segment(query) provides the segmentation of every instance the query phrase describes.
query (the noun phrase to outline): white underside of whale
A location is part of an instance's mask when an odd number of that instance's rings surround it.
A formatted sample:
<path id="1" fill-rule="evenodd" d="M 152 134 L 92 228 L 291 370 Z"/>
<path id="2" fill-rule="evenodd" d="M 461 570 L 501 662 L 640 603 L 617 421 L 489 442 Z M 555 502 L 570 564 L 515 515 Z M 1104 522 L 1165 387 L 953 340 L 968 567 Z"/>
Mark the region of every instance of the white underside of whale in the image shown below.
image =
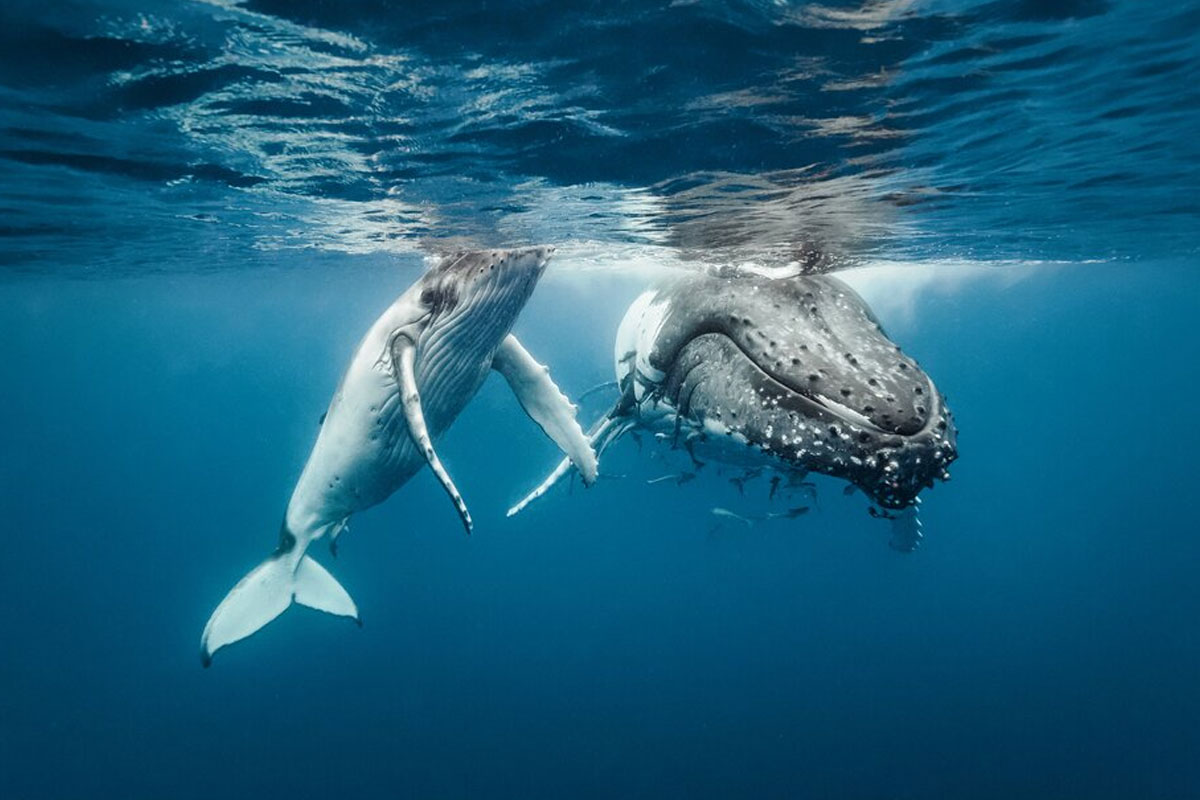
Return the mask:
<path id="1" fill-rule="evenodd" d="M 313 541 L 340 534 L 352 514 L 382 502 L 428 463 L 452 500 L 469 533 L 472 522 L 465 503 L 439 458 L 433 444 L 459 414 L 493 369 L 502 375 L 529 416 L 555 441 L 589 484 L 596 478 L 597 462 L 591 444 L 575 419 L 575 408 L 549 377 L 547 368 L 537 362 L 504 327 L 462 325 L 455 315 L 488 314 L 487 295 L 473 304 L 462 302 L 435 325 L 419 298 L 420 283 L 404 294 L 372 325 L 360 343 L 330 403 L 312 451 L 289 501 L 279 549 L 235 586 L 212 615 L 202 637 L 202 654 L 206 664 L 217 649 L 251 635 L 295 601 L 332 614 L 358 618 L 357 606 L 336 580 L 306 553 Z"/>

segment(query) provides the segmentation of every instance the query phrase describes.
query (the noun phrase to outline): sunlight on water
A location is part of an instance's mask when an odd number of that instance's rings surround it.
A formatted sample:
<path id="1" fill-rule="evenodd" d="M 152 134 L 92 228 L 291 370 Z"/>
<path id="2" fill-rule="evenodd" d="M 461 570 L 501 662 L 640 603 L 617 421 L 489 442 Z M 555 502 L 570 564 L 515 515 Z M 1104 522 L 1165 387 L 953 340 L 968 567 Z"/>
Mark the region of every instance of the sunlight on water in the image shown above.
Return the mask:
<path id="1" fill-rule="evenodd" d="M 23 2 L 4 10 L 8 52 L 0 83 L 7 110 L 0 136 L 0 163 L 7 199 L 4 260 L 24 270 L 162 268 L 159 248 L 176 248 L 178 268 L 188 269 L 186 254 L 199 249 L 233 269 L 244 249 L 320 249 L 357 253 L 411 251 L 430 238 L 482 245 L 586 241 L 609 247 L 618 262 L 625 246 L 663 245 L 702 260 L 804 260 L 819 271 L 875 257 L 1128 258 L 1194 253 L 1193 237 L 1178 234 L 1195 215 L 1196 137 L 1183 133 L 1197 126 L 1195 10 L 1185 6 L 1093 2 L 1015 3 L 872 2 L 867 4 L 687 3 L 608 14 L 584 5 L 533 3 L 516 14 L 450 2 L 415 13 L 373 13 L 374 6 L 221 1 L 149 8 L 81 0 L 58 8 Z M 1132 192 L 1138 197 L 1138 226 L 1124 224 Z M 1105 57 L 1119 42 L 1121 58 Z"/>

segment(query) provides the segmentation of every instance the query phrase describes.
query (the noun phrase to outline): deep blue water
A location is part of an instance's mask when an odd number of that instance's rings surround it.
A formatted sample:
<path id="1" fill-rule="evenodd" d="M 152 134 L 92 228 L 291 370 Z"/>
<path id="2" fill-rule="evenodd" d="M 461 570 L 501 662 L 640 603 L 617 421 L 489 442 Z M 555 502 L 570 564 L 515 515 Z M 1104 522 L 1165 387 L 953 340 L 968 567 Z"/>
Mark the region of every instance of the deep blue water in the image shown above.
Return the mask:
<path id="1" fill-rule="evenodd" d="M 1192 407 L 1199 388 L 1200 5 L 1118 2 L 628 3 L 16 2 L 0 7 L 0 510 L 6 535 L 0 587 L 0 798 L 485 797 L 1187 798 L 1200 796 L 1200 539 L 1193 505 L 1200 438 Z M 197 645 L 205 620 L 227 589 L 274 546 L 280 516 L 348 357 L 369 323 L 421 273 L 424 254 L 452 247 L 554 243 L 559 251 L 516 330 L 572 396 L 611 378 L 612 338 L 625 306 L 667 267 L 739 263 L 838 271 L 866 296 L 888 330 L 946 392 L 961 434 L 953 479 L 924 498 L 925 544 L 913 555 L 895 553 L 861 497 L 819 480 L 817 508 L 800 519 L 713 528 L 712 505 L 763 510 L 765 488 L 740 498 L 723 477 L 646 485 L 668 469 L 627 440 L 608 453 L 597 486 L 558 492 L 513 520 L 503 513 L 557 458 L 501 382 L 491 378 L 438 447 L 477 519 L 470 539 L 427 472 L 351 523 L 336 560 L 317 549 L 363 610 L 364 628 L 297 607 L 202 670 Z M 588 420 L 605 408 L 601 397 L 582 404 Z"/>

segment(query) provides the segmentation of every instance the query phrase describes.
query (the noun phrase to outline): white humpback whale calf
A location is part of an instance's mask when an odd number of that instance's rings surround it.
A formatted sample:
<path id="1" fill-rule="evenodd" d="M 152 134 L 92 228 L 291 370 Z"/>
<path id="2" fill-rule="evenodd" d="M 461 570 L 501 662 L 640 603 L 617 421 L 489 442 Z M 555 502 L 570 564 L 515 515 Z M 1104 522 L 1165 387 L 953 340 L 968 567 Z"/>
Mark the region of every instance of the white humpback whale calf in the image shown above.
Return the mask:
<path id="1" fill-rule="evenodd" d="M 631 305 L 619 326 L 614 355 L 619 400 L 589 433 L 599 455 L 626 432 L 644 430 L 687 451 L 698 468 L 709 460 L 744 466 L 756 474 L 772 469 L 771 497 L 784 480 L 796 487 L 810 471 L 846 479 L 879 506 L 871 514 L 892 519 L 892 546 L 905 552 L 915 548 L 921 536 L 916 507 L 921 490 L 948 476 L 947 467 L 957 457 L 956 432 L 944 398 L 930 378 L 888 338 L 863 300 L 843 282 L 828 275 L 772 278 L 753 273 L 693 274 L 642 294 Z M 540 486 L 508 512 L 514 515 L 569 473 L 571 464 L 565 460 Z"/>
<path id="2" fill-rule="evenodd" d="M 527 413 L 566 454 L 588 484 L 596 478 L 597 462 L 592 446 L 575 419 L 575 409 L 550 378 L 547 369 L 534 360 L 509 331 L 542 275 L 553 247 L 460 253 L 442 260 L 395 301 L 371 327 L 359 345 L 327 409 L 316 441 L 287 507 L 275 552 L 230 590 L 206 624 L 202 637 L 202 661 L 207 667 L 217 649 L 251 635 L 296 602 L 329 613 L 358 619 L 358 610 L 346 590 L 306 552 L 313 542 L 327 536 L 333 543 L 351 515 L 382 502 L 427 463 L 452 500 L 468 533 L 473 525 L 466 505 L 440 460 L 432 443 L 454 420 L 493 369 L 503 375 Z"/>

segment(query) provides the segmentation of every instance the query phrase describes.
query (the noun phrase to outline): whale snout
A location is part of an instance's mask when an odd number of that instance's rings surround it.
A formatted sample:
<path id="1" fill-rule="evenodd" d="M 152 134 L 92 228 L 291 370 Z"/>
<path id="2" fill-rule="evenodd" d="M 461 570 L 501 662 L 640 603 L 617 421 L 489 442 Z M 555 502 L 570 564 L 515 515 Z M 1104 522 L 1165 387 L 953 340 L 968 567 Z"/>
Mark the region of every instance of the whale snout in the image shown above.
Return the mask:
<path id="1" fill-rule="evenodd" d="M 539 276 L 544 270 L 556 250 L 554 246 L 544 245 L 503 251 L 506 264 L 513 268 L 536 271 Z"/>
<path id="2" fill-rule="evenodd" d="M 459 253 L 445 259 L 424 276 L 420 295 L 422 304 L 432 313 L 428 325 L 434 338 L 477 343 L 481 347 L 493 346 L 507 334 L 536 287 L 554 251 L 549 245 L 511 249 L 496 249 Z"/>
<path id="3" fill-rule="evenodd" d="M 922 368 L 885 335 L 862 299 L 835 278 L 825 276 L 783 281 L 755 278 L 696 282 L 672 298 L 657 337 L 650 365 L 664 373 L 663 392 L 688 417 L 801 469 L 849 479 L 882 507 L 899 510 L 912 504 L 921 490 L 948 476 L 947 467 L 957 457 L 956 432 L 943 396 Z"/>

